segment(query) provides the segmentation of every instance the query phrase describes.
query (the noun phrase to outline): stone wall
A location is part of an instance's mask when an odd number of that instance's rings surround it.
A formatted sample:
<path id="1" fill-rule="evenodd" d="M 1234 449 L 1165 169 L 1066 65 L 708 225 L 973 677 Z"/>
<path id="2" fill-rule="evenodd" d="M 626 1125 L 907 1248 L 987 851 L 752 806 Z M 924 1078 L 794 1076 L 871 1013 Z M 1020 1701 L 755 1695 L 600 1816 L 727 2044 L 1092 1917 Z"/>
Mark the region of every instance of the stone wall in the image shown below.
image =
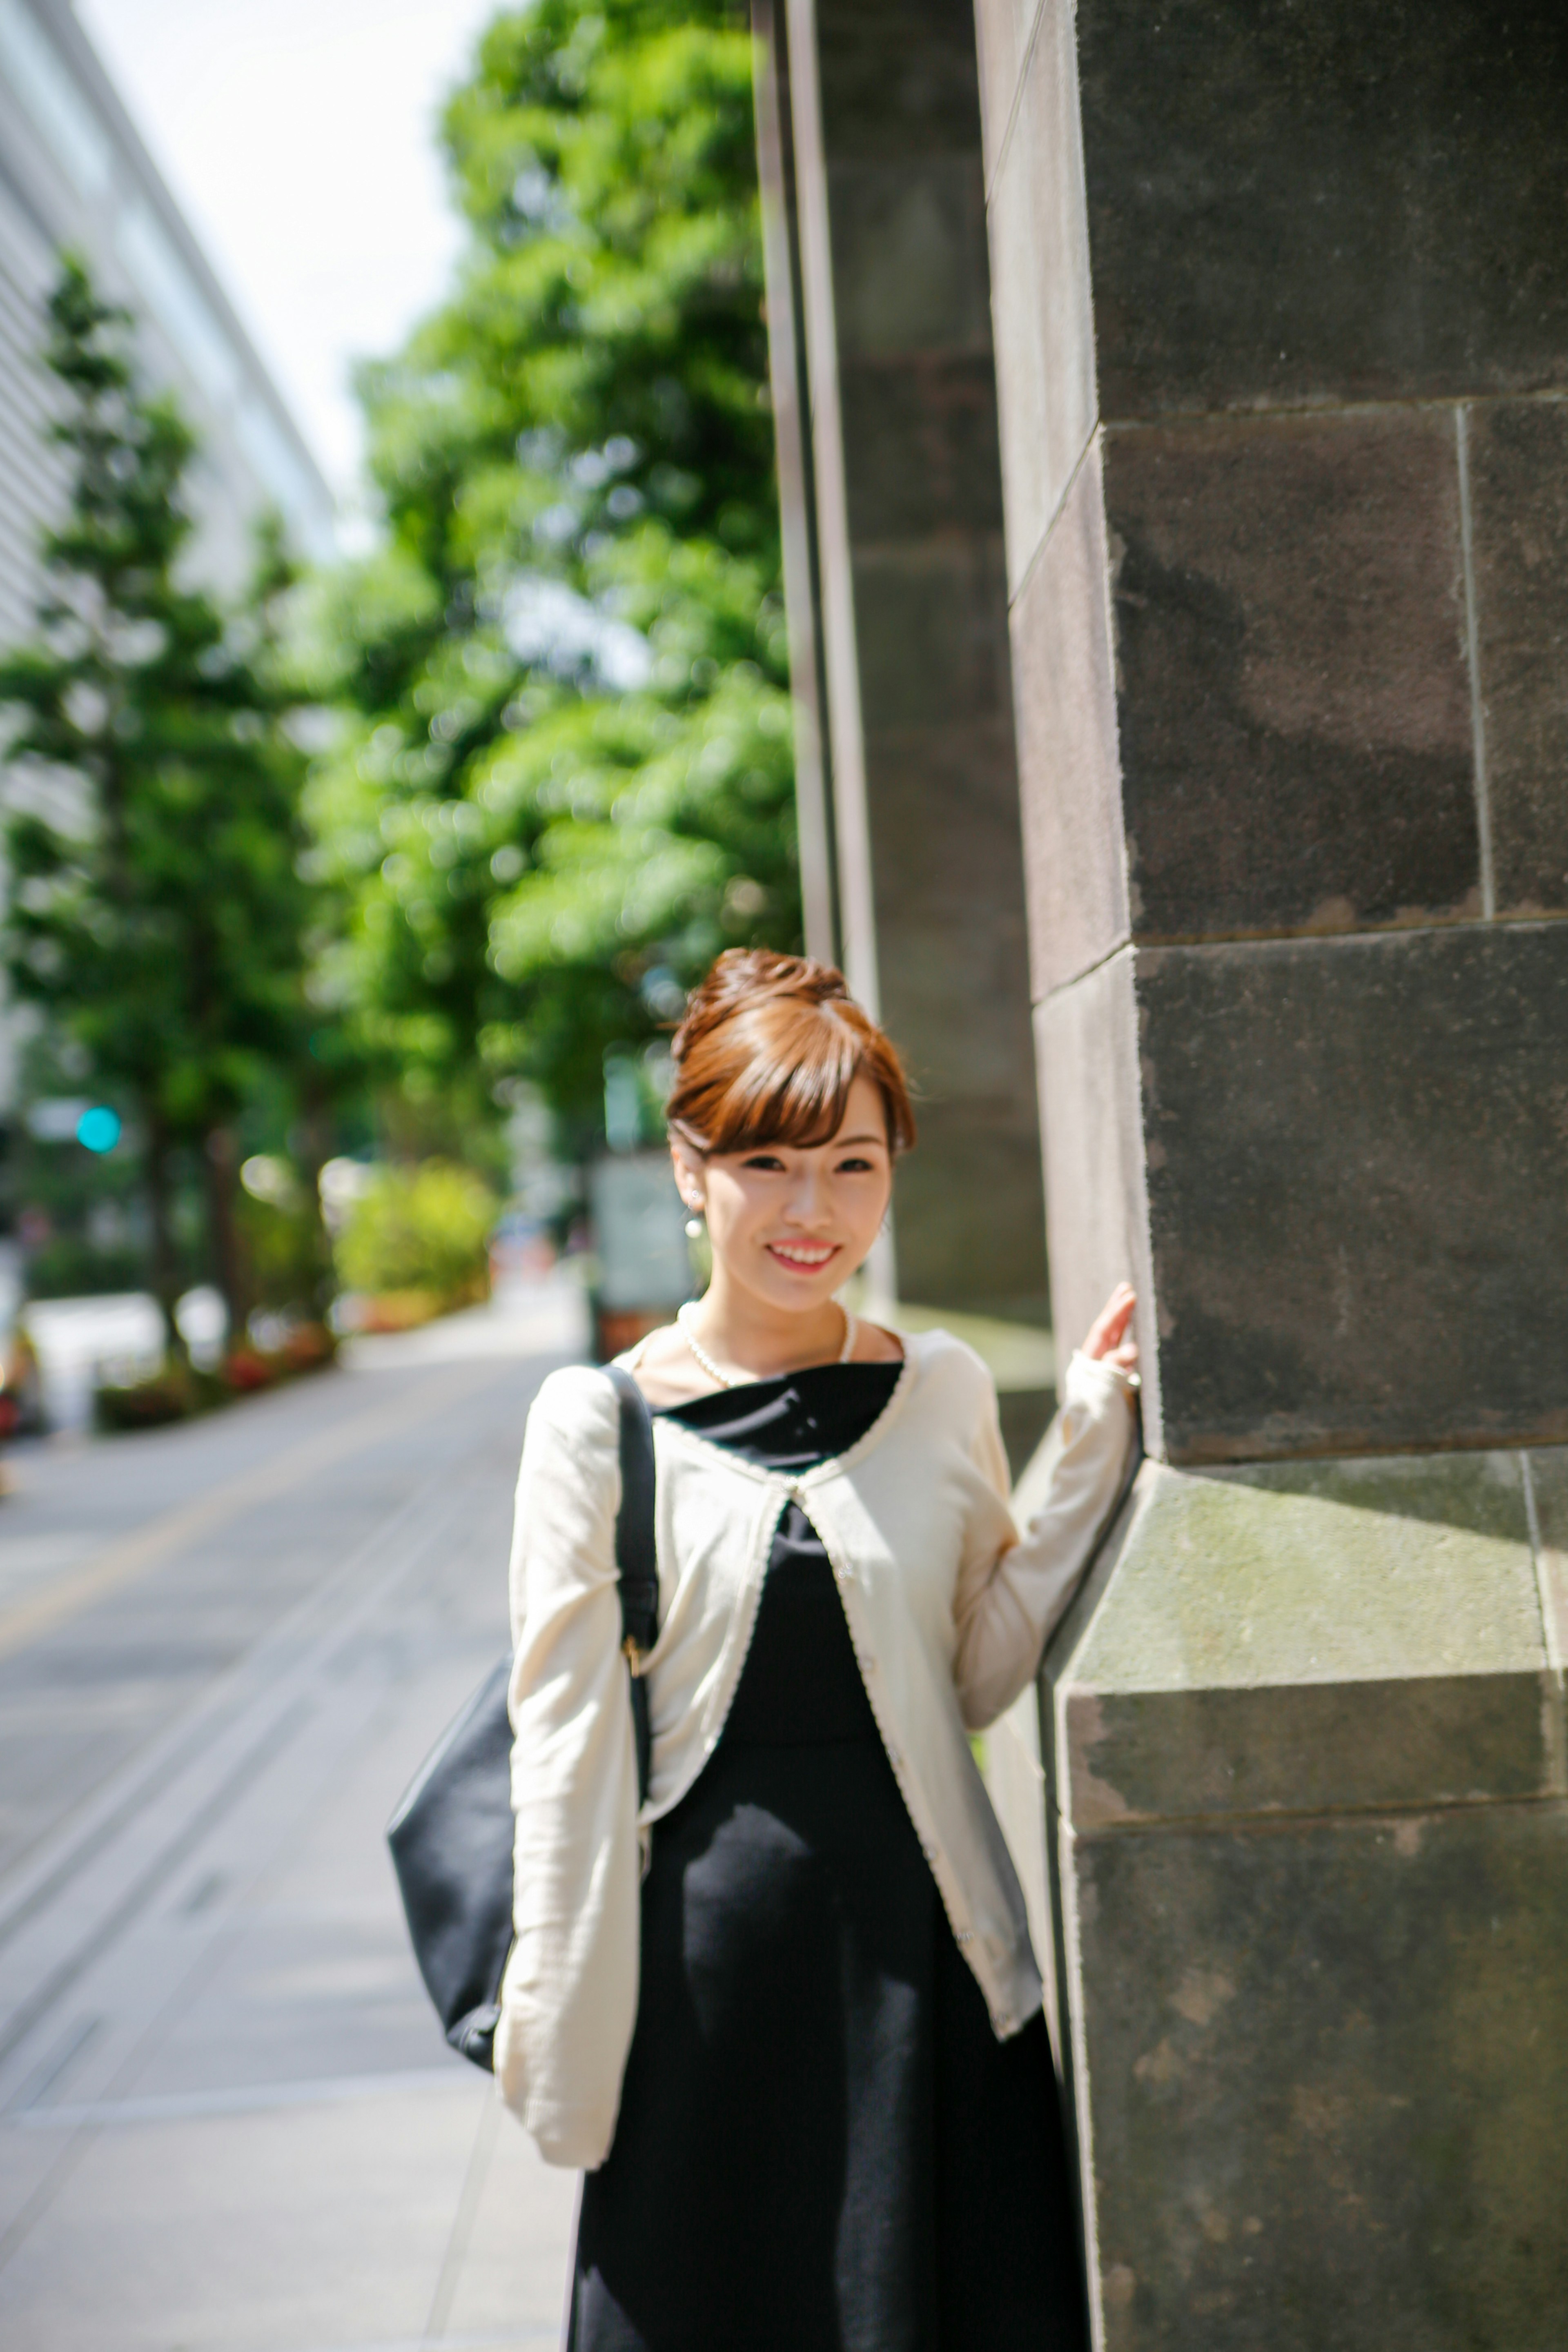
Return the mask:
<path id="1" fill-rule="evenodd" d="M 1568 2022 L 1562 1610 L 1568 1423 L 1568 22 L 1552 7 L 1291 5 L 1289 0 L 978 0 L 983 109 L 1032 971 L 1058 1329 L 1070 1339 L 1122 1272 L 1140 1282 L 1150 1454 L 1127 1525 L 1048 1660 L 1044 1734 L 1060 1817 L 1058 1894 L 1099 2343 L 1108 2346 L 1544 2352 L 1563 2340 L 1568 2224 L 1557 2195 L 1568 2125 L 1554 2053 Z"/>
<path id="2" fill-rule="evenodd" d="M 1133 1086 L 1130 1022 L 1140 1026 L 1152 1136 L 1148 1213 L 1162 1297 L 1151 1415 L 1174 1456 L 1568 1435 L 1568 1193 L 1556 1167 L 1568 1075 L 1558 1057 L 1568 966 L 1568 240 L 1549 226 L 1568 196 L 1568 150 L 1544 125 L 1542 89 L 1568 91 L 1568 21 L 1543 8 L 1514 19 L 1505 55 L 1479 6 L 1421 12 L 1314 11 L 1310 33 L 1295 7 L 1080 5 L 1081 133 L 1070 13 L 1055 0 L 1034 18 L 985 0 L 981 9 L 1016 672 L 1041 1068 L 1091 1058 Z M 1073 1325 L 1139 1244 L 1091 1195 L 1065 1138 L 1056 1271 Z"/>

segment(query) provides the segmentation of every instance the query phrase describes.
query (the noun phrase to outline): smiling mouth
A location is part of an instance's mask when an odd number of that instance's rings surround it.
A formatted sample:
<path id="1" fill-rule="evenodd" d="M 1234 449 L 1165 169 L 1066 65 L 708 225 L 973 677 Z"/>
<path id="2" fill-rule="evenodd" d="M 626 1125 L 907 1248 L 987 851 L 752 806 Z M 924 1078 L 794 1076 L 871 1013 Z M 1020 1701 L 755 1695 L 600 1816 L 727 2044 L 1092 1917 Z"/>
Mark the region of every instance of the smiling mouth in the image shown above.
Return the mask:
<path id="1" fill-rule="evenodd" d="M 781 1264 L 799 1272 L 818 1272 L 838 1255 L 838 1244 L 771 1244 L 766 1245 L 769 1253 Z"/>

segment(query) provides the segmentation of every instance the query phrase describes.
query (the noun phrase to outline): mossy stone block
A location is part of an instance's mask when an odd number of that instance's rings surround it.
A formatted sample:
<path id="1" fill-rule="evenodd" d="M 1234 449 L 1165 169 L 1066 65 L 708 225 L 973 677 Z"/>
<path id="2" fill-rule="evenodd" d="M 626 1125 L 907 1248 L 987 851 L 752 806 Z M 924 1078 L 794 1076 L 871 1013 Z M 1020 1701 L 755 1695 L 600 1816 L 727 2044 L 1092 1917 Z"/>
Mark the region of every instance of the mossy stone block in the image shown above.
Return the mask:
<path id="1" fill-rule="evenodd" d="M 1511 1799 L 1543 1794 L 1558 1769 L 1560 1705 L 1550 1669 L 1521 1457 L 1476 1454 L 1261 1465 L 1193 1475 L 1148 1465 L 1126 1532 L 1082 1637 L 1057 1670 L 1063 1811 L 1080 1833 L 1160 1819 Z"/>

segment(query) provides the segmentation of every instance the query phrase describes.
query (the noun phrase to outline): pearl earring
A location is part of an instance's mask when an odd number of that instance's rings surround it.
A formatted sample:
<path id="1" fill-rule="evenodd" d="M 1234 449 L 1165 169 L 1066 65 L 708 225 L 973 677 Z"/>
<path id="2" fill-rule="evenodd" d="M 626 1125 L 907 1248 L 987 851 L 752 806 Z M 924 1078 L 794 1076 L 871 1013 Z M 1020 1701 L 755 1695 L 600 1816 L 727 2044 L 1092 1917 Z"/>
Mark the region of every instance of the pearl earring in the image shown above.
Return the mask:
<path id="1" fill-rule="evenodd" d="M 704 1230 L 702 1217 L 700 1208 L 686 1222 L 684 1231 L 689 1239 L 695 1240 L 700 1237 Z"/>

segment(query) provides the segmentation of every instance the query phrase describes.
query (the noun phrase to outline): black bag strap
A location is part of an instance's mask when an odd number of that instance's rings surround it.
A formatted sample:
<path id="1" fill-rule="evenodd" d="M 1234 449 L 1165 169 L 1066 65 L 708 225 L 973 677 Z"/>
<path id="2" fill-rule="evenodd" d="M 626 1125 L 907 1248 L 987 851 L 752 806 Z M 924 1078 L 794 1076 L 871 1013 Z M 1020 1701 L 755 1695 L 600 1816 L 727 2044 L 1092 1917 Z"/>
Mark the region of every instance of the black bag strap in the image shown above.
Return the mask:
<path id="1" fill-rule="evenodd" d="M 658 1591 L 655 1527 L 655 1459 L 651 1416 L 639 1385 L 625 1369 L 613 1364 L 604 1367 L 617 1393 L 621 1501 L 616 1526 L 615 1548 L 622 1619 L 623 1649 L 628 1663 L 637 1759 L 639 1806 L 647 1801 L 651 1768 L 651 1727 L 643 1664 L 658 1638 Z"/>

